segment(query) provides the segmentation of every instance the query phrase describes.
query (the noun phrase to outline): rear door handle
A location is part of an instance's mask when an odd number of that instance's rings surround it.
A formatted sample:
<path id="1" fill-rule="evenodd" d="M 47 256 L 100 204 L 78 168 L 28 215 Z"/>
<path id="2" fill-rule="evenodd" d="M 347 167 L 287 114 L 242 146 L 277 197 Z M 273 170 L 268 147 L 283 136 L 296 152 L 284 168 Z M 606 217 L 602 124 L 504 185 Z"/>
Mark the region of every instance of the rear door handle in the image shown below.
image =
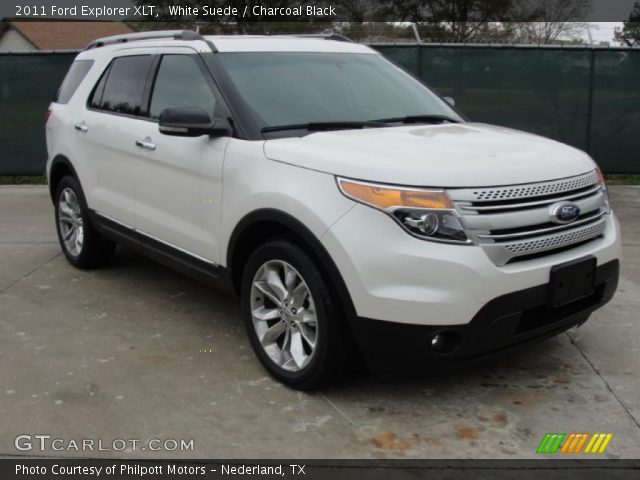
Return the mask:
<path id="1" fill-rule="evenodd" d="M 135 141 L 135 145 L 138 147 L 146 149 L 153 151 L 157 148 L 155 144 L 151 142 L 149 138 L 146 138 L 144 141 L 138 140 Z"/>
<path id="2" fill-rule="evenodd" d="M 86 122 L 77 122 L 79 123 L 75 123 L 74 128 L 79 131 L 82 132 L 87 132 L 88 130 L 88 126 L 84 123 Z"/>

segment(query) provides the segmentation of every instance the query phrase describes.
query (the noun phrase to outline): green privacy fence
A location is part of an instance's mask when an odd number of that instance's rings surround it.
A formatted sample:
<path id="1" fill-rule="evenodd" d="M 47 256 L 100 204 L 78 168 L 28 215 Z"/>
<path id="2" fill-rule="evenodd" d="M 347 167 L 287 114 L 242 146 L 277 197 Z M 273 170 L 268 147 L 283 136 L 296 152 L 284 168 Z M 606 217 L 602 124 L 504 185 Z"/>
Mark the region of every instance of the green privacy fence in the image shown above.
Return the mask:
<path id="1" fill-rule="evenodd" d="M 471 120 L 507 126 L 536 133 L 565 142 L 590 152 L 606 173 L 640 173 L 640 49 L 466 45 L 373 45 L 377 50 L 419 76 L 442 95 L 454 97 L 460 110 Z M 43 174 L 45 161 L 44 115 L 75 53 L 0 54 L 0 175 Z"/>
<path id="2" fill-rule="evenodd" d="M 0 54 L 0 175 L 19 175 L 44 174 L 46 158 L 45 133 L 45 113 L 76 53 Z"/>
<path id="3" fill-rule="evenodd" d="M 567 47 L 464 45 L 373 45 L 377 50 L 418 76 L 442 95 L 453 97 L 461 111 L 471 120 L 507 126 L 543 135 L 569 144 L 589 152 L 606 173 L 640 173 L 640 49 Z"/>

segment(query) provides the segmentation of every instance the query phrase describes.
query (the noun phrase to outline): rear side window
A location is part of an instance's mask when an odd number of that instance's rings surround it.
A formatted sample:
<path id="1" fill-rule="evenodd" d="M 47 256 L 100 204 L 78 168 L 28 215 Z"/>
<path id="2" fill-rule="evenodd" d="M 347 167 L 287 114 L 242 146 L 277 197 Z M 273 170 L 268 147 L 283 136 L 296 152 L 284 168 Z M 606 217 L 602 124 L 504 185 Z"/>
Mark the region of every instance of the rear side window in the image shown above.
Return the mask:
<path id="1" fill-rule="evenodd" d="M 167 55 L 163 56 L 156 78 L 150 106 L 150 118 L 158 119 L 162 110 L 168 107 L 188 107 L 197 106 L 203 108 L 211 117 L 215 113 L 216 99 L 209 84 L 192 55 Z"/>
<path id="2" fill-rule="evenodd" d="M 68 103 L 71 98 L 91 68 L 94 62 L 93 60 L 75 60 L 72 64 L 63 81 L 58 91 L 54 101 L 57 103 L 64 104 Z"/>
<path id="3" fill-rule="evenodd" d="M 105 73 L 94 90 L 90 103 L 91 107 L 111 112 L 134 115 L 139 115 L 141 111 L 142 100 L 145 84 L 151 61 L 151 56 L 147 55 L 131 56 L 115 58 Z"/>

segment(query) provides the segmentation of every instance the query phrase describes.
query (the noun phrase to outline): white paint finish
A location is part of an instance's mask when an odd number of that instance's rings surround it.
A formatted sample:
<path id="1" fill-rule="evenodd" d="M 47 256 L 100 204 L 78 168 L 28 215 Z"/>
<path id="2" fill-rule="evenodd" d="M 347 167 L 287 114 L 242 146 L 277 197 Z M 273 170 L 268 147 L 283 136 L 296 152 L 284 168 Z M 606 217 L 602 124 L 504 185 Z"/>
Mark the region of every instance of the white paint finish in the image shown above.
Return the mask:
<path id="1" fill-rule="evenodd" d="M 316 38 L 304 38 L 292 36 L 207 36 L 206 39 L 212 41 L 219 52 L 315 52 L 338 53 L 355 53 L 374 54 L 378 55 L 379 53 L 364 45 L 350 42 L 320 39 Z"/>
<path id="2" fill-rule="evenodd" d="M 481 124 L 427 125 L 315 133 L 304 137 L 264 141 L 168 137 L 159 134 L 153 122 L 86 111 L 83 103 L 112 55 L 137 54 L 161 48 L 189 51 L 202 48 L 203 42 L 149 41 L 98 48 L 80 54 L 78 58 L 93 58 L 97 62 L 68 106 L 52 105 L 54 113 L 47 127 L 50 158 L 61 152 L 74 161 L 90 205 L 124 223 L 131 225 L 192 253 L 226 266 L 228 243 L 235 227 L 247 214 L 260 209 L 282 210 L 304 224 L 326 247 L 343 276 L 360 316 L 409 323 L 444 324 L 467 323 L 481 306 L 496 296 L 547 282 L 551 265 L 592 253 L 602 263 L 620 256 L 620 247 L 615 220 L 610 222 L 605 238 L 561 253 L 504 267 L 496 267 L 478 247 L 445 245 L 412 238 L 382 212 L 356 204 L 339 193 L 334 175 L 395 184 L 444 187 L 488 186 L 538 182 L 581 174 L 593 170 L 595 164 L 586 154 L 566 145 L 523 132 Z M 348 48 L 367 48 L 347 43 L 307 39 L 241 38 L 227 39 L 229 49 L 277 48 L 283 51 L 304 51 L 317 43 L 317 51 Z M 133 143 L 148 136 L 158 146 L 154 152 L 140 151 Z M 73 123 L 85 119 L 89 128 L 88 136 L 73 130 Z M 94 145 L 82 151 L 81 142 Z M 216 38 L 221 47 L 226 43 Z"/>
<path id="3" fill-rule="evenodd" d="M 236 225 L 246 215 L 258 209 L 274 209 L 289 214 L 306 226 L 317 238 L 321 237 L 329 226 L 348 211 L 355 204 L 340 194 L 333 176 L 311 170 L 293 167 L 266 159 L 262 152 L 263 142 L 255 142 L 232 139 L 227 150 L 224 171 L 223 207 L 221 222 L 221 263 L 226 266 L 227 243 Z"/>
<path id="4" fill-rule="evenodd" d="M 187 251 L 217 263 L 219 247 L 219 219 L 221 214 L 222 170 L 225 149 L 230 138 L 212 138 L 205 136 L 191 138 L 162 135 L 158 130 L 158 124 L 153 122 L 141 122 L 134 132 L 129 133 L 127 140 L 132 145 L 136 139 L 147 139 L 157 146 L 154 151 L 135 147 L 137 155 L 132 159 L 135 166 L 135 212 L 137 229 Z"/>
<path id="5" fill-rule="evenodd" d="M 620 257 L 621 251 L 618 222 L 612 215 L 603 238 L 569 250 L 520 263 L 499 267 L 492 263 L 480 247 L 441 244 L 417 239 L 408 235 L 386 214 L 364 205 L 357 205 L 332 226 L 321 239 L 343 276 L 358 315 L 363 317 L 403 323 L 433 325 L 467 324 L 481 307 L 494 298 L 512 292 L 547 283 L 549 279 L 550 268 L 554 265 L 590 254 L 596 256 L 599 265 Z"/>
<path id="6" fill-rule="evenodd" d="M 538 136 L 506 128 L 482 124 L 467 123 L 461 124 L 427 125 L 324 132 L 313 133 L 304 137 L 269 140 L 265 146 L 265 153 L 269 158 L 291 164 L 352 178 L 414 186 L 458 187 L 507 185 L 551 180 L 585 173 L 595 168 L 593 161 L 584 153 L 572 147 Z"/>

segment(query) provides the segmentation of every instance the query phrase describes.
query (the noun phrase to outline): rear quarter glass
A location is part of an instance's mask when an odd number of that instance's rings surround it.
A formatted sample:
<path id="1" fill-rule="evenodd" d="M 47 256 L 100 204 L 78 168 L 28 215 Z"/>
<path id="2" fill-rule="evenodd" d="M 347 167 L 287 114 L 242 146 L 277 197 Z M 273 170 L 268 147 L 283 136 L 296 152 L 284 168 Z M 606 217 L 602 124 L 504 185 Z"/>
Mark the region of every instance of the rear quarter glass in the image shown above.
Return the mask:
<path id="1" fill-rule="evenodd" d="M 62 83 L 54 101 L 60 104 L 67 104 L 91 68 L 94 62 L 93 60 L 75 60 L 66 75 Z"/>

